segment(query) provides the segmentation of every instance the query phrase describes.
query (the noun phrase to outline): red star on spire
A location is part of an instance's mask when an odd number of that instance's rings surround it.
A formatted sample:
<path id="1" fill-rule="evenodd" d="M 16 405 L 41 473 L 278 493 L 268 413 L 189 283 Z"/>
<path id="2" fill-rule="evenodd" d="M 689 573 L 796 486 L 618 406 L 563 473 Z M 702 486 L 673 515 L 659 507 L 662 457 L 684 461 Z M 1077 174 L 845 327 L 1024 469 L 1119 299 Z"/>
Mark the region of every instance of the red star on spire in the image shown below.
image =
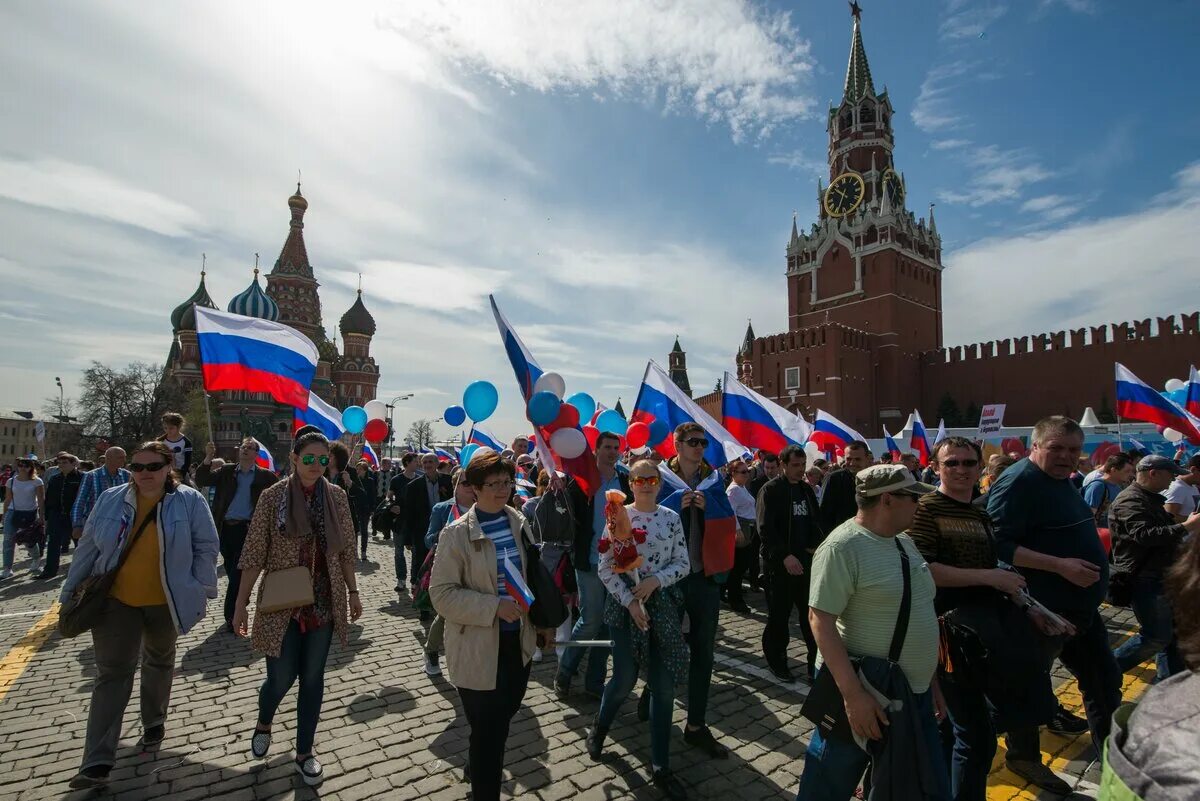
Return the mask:
<path id="1" fill-rule="evenodd" d="M 856 0 L 853 0 L 849 3 L 852 16 L 856 20 L 861 18 L 861 8 Z"/>

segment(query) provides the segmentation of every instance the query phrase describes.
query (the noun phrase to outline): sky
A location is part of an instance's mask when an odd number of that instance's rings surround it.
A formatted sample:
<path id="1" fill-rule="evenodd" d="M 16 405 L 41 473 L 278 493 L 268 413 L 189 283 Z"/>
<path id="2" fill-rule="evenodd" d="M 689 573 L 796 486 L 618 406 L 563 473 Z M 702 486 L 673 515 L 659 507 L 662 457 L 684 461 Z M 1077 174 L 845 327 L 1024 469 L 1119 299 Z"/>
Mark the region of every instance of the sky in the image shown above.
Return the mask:
<path id="1" fill-rule="evenodd" d="M 794 211 L 802 228 L 817 217 L 816 182 L 825 173 L 826 109 L 841 98 L 851 34 L 849 9 L 838 0 L 576 0 L 570 3 L 465 0 L 413 3 L 42 3 L 18 0 L 0 5 L 0 75 L 0 338 L 0 408 L 37 409 L 62 377 L 69 397 L 88 363 L 163 362 L 171 345 L 170 311 L 193 292 L 206 253 L 209 291 L 220 307 L 249 284 L 255 252 L 269 270 L 288 232 L 288 199 L 300 170 L 308 206 L 305 235 L 331 333 L 360 280 L 379 329 L 371 349 L 382 371 L 379 398 L 414 393 L 397 414 L 396 426 L 439 415 L 476 378 L 497 383 L 502 406 L 488 426 L 507 437 L 526 425 L 487 304 L 491 292 L 543 367 L 563 373 L 568 389 L 631 408 L 647 358 L 662 362 L 679 335 L 697 395 L 730 370 L 749 318 L 760 336 L 785 329 L 785 248 Z M 893 102 L 897 167 L 905 173 L 909 206 L 921 217 L 933 202 L 943 243 L 945 338 L 950 345 L 1192 310 L 1196 296 L 1179 277 L 1197 275 L 1194 232 L 1200 229 L 1200 108 L 1184 55 L 1200 37 L 1200 6 L 1186 0 L 1133 4 L 1112 0 L 870 1 L 863 6 L 862 30 L 874 82 Z"/>

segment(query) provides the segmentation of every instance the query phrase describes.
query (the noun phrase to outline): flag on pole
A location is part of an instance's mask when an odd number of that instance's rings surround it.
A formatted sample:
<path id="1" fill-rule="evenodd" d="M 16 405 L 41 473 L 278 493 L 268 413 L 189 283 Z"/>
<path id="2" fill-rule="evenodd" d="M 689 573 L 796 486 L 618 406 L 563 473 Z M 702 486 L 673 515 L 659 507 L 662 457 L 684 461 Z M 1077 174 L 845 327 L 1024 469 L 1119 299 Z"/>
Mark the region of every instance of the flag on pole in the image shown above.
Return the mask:
<path id="1" fill-rule="evenodd" d="M 1186 389 L 1185 410 L 1193 416 L 1200 417 L 1200 373 L 1194 364 L 1190 366 L 1189 380 Z"/>
<path id="2" fill-rule="evenodd" d="M 1143 382 L 1120 363 L 1115 363 L 1116 391 L 1116 411 L 1119 416 L 1138 421 L 1146 422 L 1180 431 L 1191 444 L 1200 444 L 1200 420 Z"/>
<path id="3" fill-rule="evenodd" d="M 274 472 L 275 466 L 272 454 L 263 444 L 256 439 L 253 439 L 257 447 L 256 466 L 270 471 Z"/>
<path id="4" fill-rule="evenodd" d="M 812 426 L 802 418 L 737 381 L 732 375 L 726 372 L 723 379 L 722 408 L 722 422 L 727 431 L 746 447 L 777 454 L 787 445 L 804 446 L 812 432 Z"/>
<path id="5" fill-rule="evenodd" d="M 630 421 L 649 424 L 656 420 L 664 421 L 672 433 L 677 426 L 685 422 L 695 422 L 703 428 L 709 442 L 703 455 L 712 467 L 721 467 L 729 461 L 750 455 L 747 448 L 731 433 L 704 411 L 676 385 L 659 365 L 652 360 L 647 365 Z M 653 448 L 665 457 L 675 456 L 674 438 L 669 436 Z"/>
<path id="6" fill-rule="evenodd" d="M 946 428 L 944 418 L 939 418 L 939 423 L 937 432 L 935 436 L 933 444 L 934 448 L 943 440 L 947 437 Z"/>
<path id="7" fill-rule="evenodd" d="M 364 441 L 362 447 L 361 458 L 367 462 L 372 468 L 377 469 L 379 468 L 379 461 L 377 456 L 368 442 Z"/>
<path id="8" fill-rule="evenodd" d="M 819 449 L 827 453 L 833 453 L 838 447 L 843 448 L 851 442 L 856 441 L 866 441 L 862 435 L 830 414 L 818 409 L 810 441 L 816 444 Z"/>
<path id="9" fill-rule="evenodd" d="M 294 418 L 293 433 L 306 425 L 313 425 L 318 427 L 326 437 L 332 441 L 341 437 L 345 431 L 340 422 L 341 416 L 337 409 L 324 401 L 310 390 L 307 409 L 294 409 Z"/>
<path id="10" fill-rule="evenodd" d="M 311 340 L 293 328 L 266 320 L 196 306 L 195 310 L 199 348 L 206 391 L 234 390 L 268 394 L 277 402 L 303 409 L 308 407 L 310 386 L 316 371 L 319 355 Z"/>
<path id="11" fill-rule="evenodd" d="M 894 463 L 899 463 L 902 453 L 895 440 L 884 426 L 883 431 L 885 442 L 885 447 L 892 457 Z"/>
<path id="12" fill-rule="evenodd" d="M 483 447 L 491 448 L 499 453 L 505 449 L 499 438 L 490 432 L 478 426 L 472 426 L 467 442 Z"/>
<path id="13" fill-rule="evenodd" d="M 922 467 L 929 466 L 931 451 L 926 430 L 918 410 L 914 410 L 910 440 L 910 447 L 915 452 Z"/>

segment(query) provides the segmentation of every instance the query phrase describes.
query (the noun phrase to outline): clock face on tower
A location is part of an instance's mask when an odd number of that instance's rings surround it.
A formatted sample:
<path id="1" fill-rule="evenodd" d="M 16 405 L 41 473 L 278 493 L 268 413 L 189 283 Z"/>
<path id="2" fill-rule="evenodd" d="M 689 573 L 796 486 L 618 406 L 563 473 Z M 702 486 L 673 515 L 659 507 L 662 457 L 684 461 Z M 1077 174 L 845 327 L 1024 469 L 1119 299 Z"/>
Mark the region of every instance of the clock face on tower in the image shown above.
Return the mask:
<path id="1" fill-rule="evenodd" d="M 824 207 L 827 214 L 834 217 L 844 216 L 855 210 L 863 200 L 865 192 L 865 184 L 861 176 L 852 172 L 847 172 L 840 175 L 833 180 L 827 189 L 824 196 Z"/>
<path id="2" fill-rule="evenodd" d="M 900 177 L 893 169 L 889 168 L 885 170 L 882 180 L 883 190 L 887 195 L 889 202 L 894 210 L 904 209 L 904 188 Z"/>

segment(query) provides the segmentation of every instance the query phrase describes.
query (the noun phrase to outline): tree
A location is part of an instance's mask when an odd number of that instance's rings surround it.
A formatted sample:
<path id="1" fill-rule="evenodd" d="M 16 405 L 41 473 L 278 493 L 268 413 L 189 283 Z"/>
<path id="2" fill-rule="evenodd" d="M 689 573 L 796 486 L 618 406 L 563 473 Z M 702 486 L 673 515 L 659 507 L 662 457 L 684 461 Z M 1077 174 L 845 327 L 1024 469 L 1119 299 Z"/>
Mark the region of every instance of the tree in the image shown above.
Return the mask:
<path id="1" fill-rule="evenodd" d="M 198 451 L 202 451 L 204 444 L 211 440 L 211 435 L 208 424 L 208 412 L 205 401 L 205 392 L 203 388 L 199 388 L 186 393 L 183 405 L 179 410 L 186 418 L 186 433 L 193 443 L 193 447 Z"/>
<path id="2" fill-rule="evenodd" d="M 937 417 L 944 420 L 948 427 L 958 427 L 963 425 L 962 415 L 956 401 L 949 392 L 943 394 L 937 408 Z"/>
<path id="3" fill-rule="evenodd" d="M 415 448 L 420 449 L 429 447 L 433 439 L 433 425 L 431 421 L 427 419 L 418 419 L 413 422 L 410 427 L 407 434 L 407 440 L 411 442 Z"/>
<path id="4" fill-rule="evenodd" d="M 717 379 L 715 386 L 715 393 L 721 393 L 722 389 L 722 383 L 721 379 Z"/>
<path id="5" fill-rule="evenodd" d="M 60 405 L 60 398 L 57 396 L 51 396 L 44 399 L 41 409 L 43 416 L 47 419 L 58 420 L 62 422 L 66 422 L 63 418 L 75 417 L 75 401 L 71 398 L 63 398 Z"/>
<path id="6" fill-rule="evenodd" d="M 87 434 L 106 439 L 113 444 L 131 447 L 161 434 L 160 415 L 166 411 L 184 408 L 183 393 L 174 382 L 162 381 L 162 367 L 135 361 L 121 370 L 94 361 L 83 375 L 78 403 L 80 419 Z"/>
<path id="7" fill-rule="evenodd" d="M 1117 418 L 1109 403 L 1106 393 L 1103 393 L 1101 399 L 1100 406 L 1096 413 L 1097 418 L 1101 424 L 1113 424 L 1117 423 Z"/>
<path id="8" fill-rule="evenodd" d="M 978 426 L 981 414 L 981 410 L 972 399 L 962 417 L 964 426 Z"/>

